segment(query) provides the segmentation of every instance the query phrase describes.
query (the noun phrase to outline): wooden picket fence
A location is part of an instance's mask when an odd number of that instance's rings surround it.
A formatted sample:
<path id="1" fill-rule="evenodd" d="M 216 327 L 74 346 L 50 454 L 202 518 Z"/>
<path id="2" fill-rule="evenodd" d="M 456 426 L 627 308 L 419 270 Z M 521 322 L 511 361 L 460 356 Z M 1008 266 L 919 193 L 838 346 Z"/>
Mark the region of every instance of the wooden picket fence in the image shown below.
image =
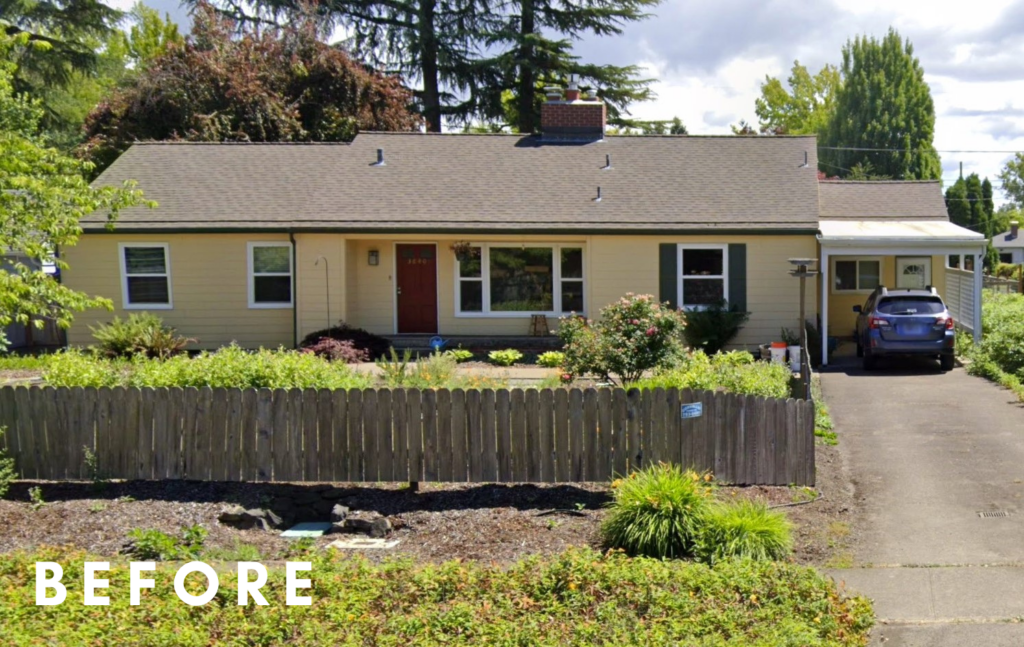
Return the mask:
<path id="1" fill-rule="evenodd" d="M 214 481 L 447 482 L 600 482 L 655 462 L 670 462 L 712 472 L 721 480 L 739 484 L 814 485 L 814 410 L 812 401 L 768 399 L 715 392 L 668 389 L 626 391 L 622 389 L 376 390 L 0 387 L 0 426 L 8 429 L 2 441 L 24 479 L 181 479 Z M 700 403 L 700 416 L 683 418 L 680 405 Z"/>

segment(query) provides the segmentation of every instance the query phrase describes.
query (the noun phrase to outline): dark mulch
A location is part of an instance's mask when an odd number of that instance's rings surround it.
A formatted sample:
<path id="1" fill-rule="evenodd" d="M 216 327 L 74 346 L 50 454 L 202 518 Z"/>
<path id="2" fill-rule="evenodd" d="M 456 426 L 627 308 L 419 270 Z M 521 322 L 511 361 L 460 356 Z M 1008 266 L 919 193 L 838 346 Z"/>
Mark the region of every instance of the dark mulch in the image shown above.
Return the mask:
<path id="1" fill-rule="evenodd" d="M 458 558 L 506 564 L 528 555 L 557 553 L 570 546 L 600 547 L 599 529 L 610 494 L 605 484 L 546 485 L 518 484 L 497 485 L 423 484 L 415 494 L 403 484 L 386 484 L 374 487 L 357 487 L 342 501 L 354 510 L 375 511 L 390 518 L 400 545 L 390 552 L 367 552 L 373 559 L 394 554 L 432 562 Z M 99 555 L 116 556 L 133 528 L 153 528 L 176 534 L 187 525 L 200 524 L 210 531 L 206 546 L 229 550 L 239 542 L 256 546 L 265 560 L 284 557 L 290 544 L 275 532 L 241 531 L 221 525 L 216 519 L 222 510 L 236 502 L 248 508 L 264 506 L 288 486 L 261 484 L 135 481 L 102 483 L 17 482 L 0 506 L 0 552 L 43 545 L 70 545 Z M 810 504 L 784 508 L 796 525 L 796 561 L 821 565 L 841 555 L 850 539 L 852 507 L 835 448 L 818 447 L 818 478 L 823 497 Z M 720 497 L 757 497 L 779 506 L 808 498 L 811 493 L 798 488 L 756 486 L 744 488 L 721 488 Z M 35 485 L 41 488 L 45 505 L 33 510 L 28 490 Z M 330 536 L 317 541 L 322 546 L 337 537 Z"/>

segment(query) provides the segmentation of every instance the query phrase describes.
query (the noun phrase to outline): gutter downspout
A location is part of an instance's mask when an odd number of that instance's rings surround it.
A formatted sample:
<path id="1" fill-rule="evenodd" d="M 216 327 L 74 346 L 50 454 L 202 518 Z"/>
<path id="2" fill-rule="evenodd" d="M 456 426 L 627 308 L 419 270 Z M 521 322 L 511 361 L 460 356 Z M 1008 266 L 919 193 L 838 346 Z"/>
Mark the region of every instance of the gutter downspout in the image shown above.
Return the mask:
<path id="1" fill-rule="evenodd" d="M 298 314 L 297 267 L 297 248 L 293 230 L 289 229 L 288 234 L 292 249 L 292 268 L 293 312 L 293 349 L 299 348 L 298 331 Z"/>

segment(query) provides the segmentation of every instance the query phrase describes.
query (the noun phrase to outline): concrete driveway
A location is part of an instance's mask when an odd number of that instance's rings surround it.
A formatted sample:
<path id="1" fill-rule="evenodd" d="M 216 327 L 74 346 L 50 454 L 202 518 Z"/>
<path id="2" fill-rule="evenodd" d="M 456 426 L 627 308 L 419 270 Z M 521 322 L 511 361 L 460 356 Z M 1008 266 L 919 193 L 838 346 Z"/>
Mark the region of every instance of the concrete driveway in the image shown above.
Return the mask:
<path id="1" fill-rule="evenodd" d="M 1011 393 L 958 368 L 943 374 L 934 360 L 884 360 L 877 371 L 865 372 L 853 357 L 841 359 L 822 374 L 822 387 L 840 436 L 840 454 L 853 486 L 858 508 L 857 539 L 854 553 L 856 568 L 832 572 L 852 588 L 875 599 L 881 626 L 874 632 L 877 644 L 1024 644 L 1024 625 L 1018 624 L 1024 616 L 1024 408 Z"/>

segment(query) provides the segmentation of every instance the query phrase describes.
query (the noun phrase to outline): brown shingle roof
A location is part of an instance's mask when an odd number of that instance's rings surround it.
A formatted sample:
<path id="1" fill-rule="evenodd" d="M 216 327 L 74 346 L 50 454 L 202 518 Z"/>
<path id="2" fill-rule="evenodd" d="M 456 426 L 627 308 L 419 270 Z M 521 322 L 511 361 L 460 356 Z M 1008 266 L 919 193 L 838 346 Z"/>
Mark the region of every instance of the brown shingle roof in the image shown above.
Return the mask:
<path id="1" fill-rule="evenodd" d="M 528 136 L 363 133 L 350 144 L 240 144 L 146 143 L 134 145 L 99 177 L 97 184 L 116 185 L 131 177 L 159 207 L 154 210 L 135 208 L 122 213 L 117 230 L 285 228 L 355 230 L 483 230 L 508 231 L 609 230 L 643 231 L 722 230 L 814 230 L 818 219 L 815 139 L 811 137 L 609 137 L 601 143 L 553 145 Z M 378 148 L 384 149 L 385 167 L 372 166 Z M 610 154 L 612 170 L 601 170 Z M 593 201 L 600 186 L 603 200 Z M 810 165 L 801 169 L 806 151 Z"/>
<path id="2" fill-rule="evenodd" d="M 819 187 L 821 220 L 948 220 L 948 215 L 939 181 L 821 181 Z"/>

